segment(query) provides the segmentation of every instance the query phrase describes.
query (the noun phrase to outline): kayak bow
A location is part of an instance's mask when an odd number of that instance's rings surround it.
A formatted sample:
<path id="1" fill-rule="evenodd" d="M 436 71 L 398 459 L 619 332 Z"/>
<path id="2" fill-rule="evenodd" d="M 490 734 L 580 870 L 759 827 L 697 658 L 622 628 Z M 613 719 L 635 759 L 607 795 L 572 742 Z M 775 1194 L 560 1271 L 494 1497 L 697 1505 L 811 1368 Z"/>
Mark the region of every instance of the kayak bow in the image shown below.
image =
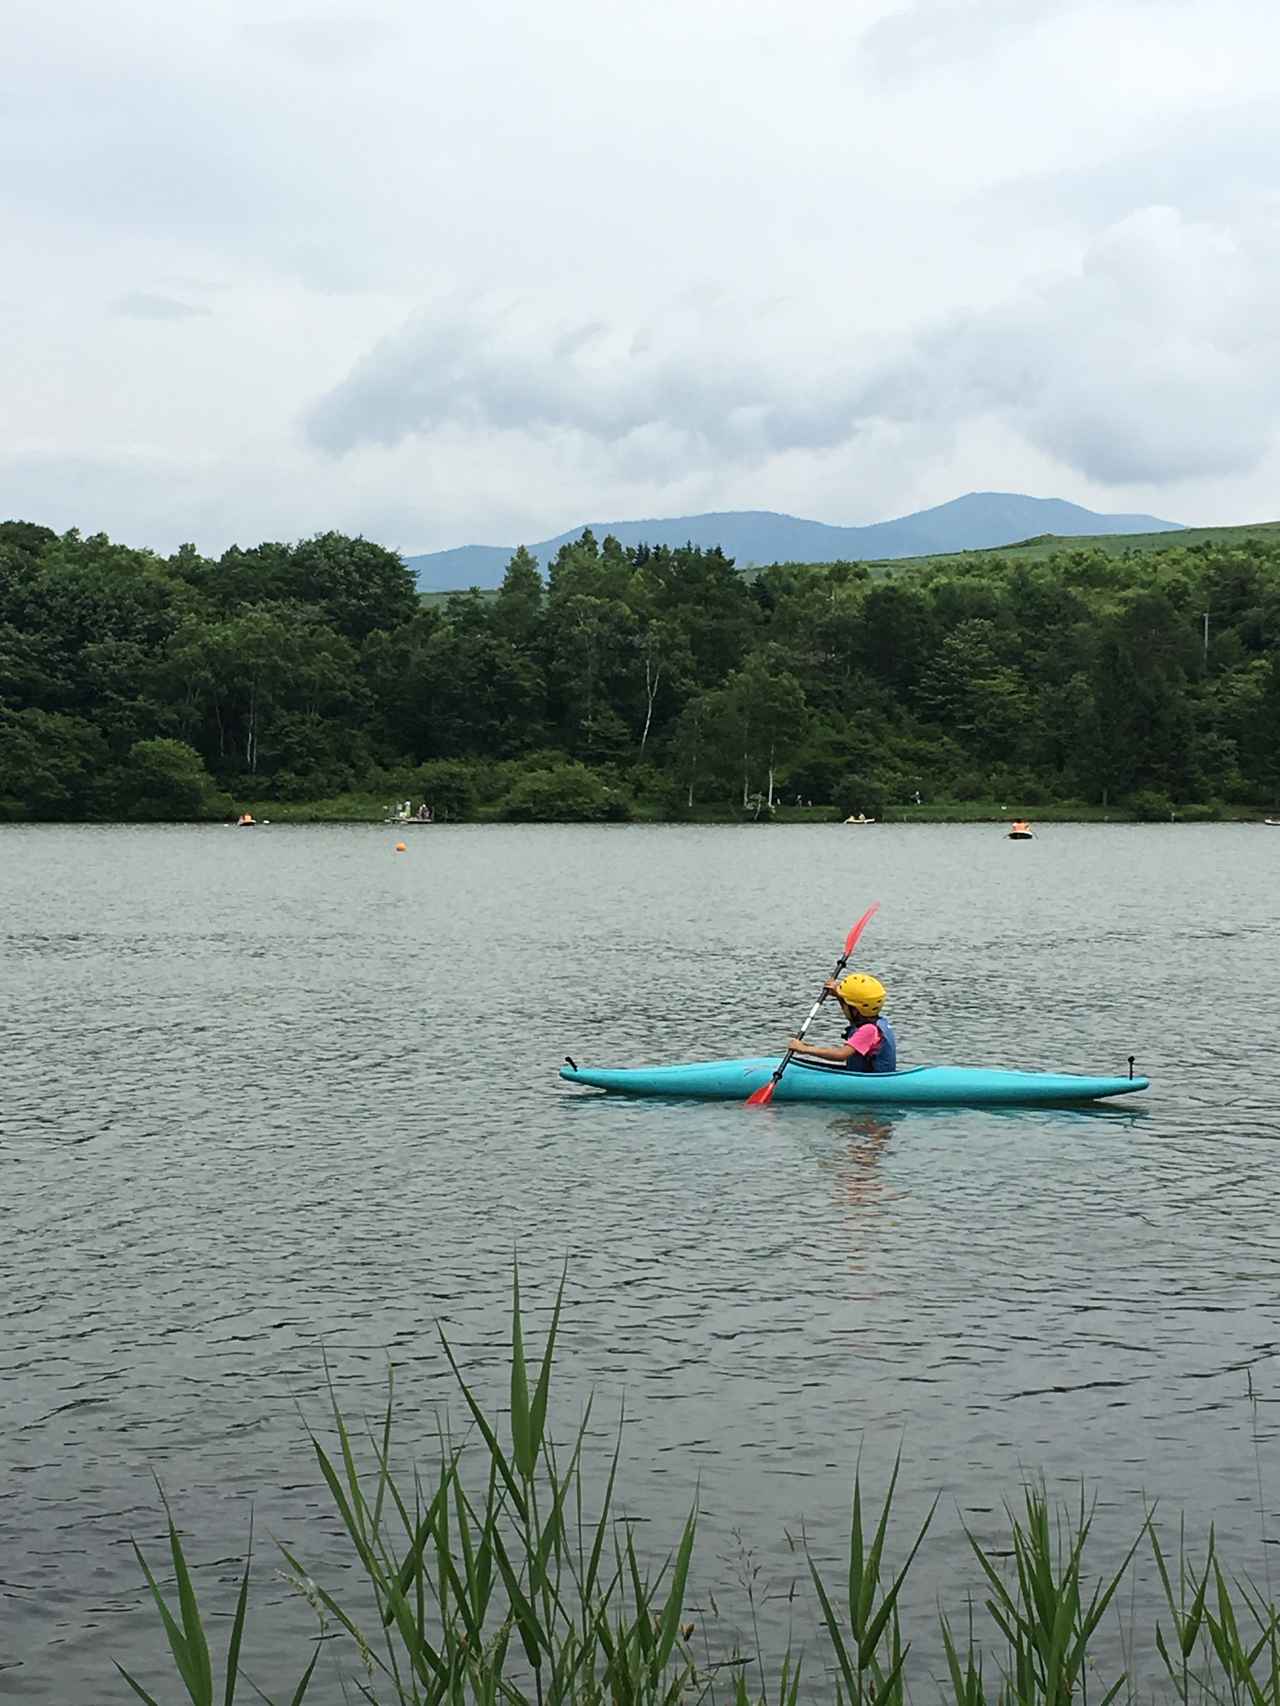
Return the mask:
<path id="1" fill-rule="evenodd" d="M 1113 1077 L 961 1067 L 921 1066 L 890 1073 L 864 1073 L 820 1068 L 793 1061 L 777 1085 L 773 1100 L 888 1105 L 1035 1105 L 1078 1102 L 1142 1091 L 1150 1087 L 1147 1077 Z M 676 1065 L 613 1069 L 564 1066 L 559 1075 L 566 1081 L 614 1093 L 636 1096 L 742 1100 L 768 1082 L 780 1062 L 776 1055 Z"/>

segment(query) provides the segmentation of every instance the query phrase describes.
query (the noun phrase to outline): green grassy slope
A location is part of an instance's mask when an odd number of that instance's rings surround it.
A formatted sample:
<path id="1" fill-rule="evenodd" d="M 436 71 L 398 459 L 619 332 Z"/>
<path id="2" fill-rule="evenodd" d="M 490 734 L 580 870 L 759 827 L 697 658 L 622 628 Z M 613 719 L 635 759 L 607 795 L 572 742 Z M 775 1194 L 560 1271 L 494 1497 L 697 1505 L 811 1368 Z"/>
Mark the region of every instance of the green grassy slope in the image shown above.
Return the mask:
<path id="1" fill-rule="evenodd" d="M 878 560 L 868 565 L 877 576 L 886 576 L 933 564 L 957 563 L 977 557 L 995 557 L 1005 561 L 1041 561 L 1061 551 L 1100 549 L 1110 555 L 1122 555 L 1129 552 L 1146 553 L 1188 548 L 1203 543 L 1243 543 L 1252 538 L 1280 538 L 1280 521 L 1254 524 L 1135 534 L 1112 534 L 1069 536 L 1045 535 L 1007 546 L 911 558 Z"/>

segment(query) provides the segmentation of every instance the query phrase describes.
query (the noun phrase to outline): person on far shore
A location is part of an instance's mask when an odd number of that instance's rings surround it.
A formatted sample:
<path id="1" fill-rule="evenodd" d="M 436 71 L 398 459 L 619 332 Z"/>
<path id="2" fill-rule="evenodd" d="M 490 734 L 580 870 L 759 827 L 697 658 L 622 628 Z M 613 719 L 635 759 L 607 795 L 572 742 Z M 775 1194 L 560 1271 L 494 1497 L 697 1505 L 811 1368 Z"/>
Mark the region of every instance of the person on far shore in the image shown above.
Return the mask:
<path id="1" fill-rule="evenodd" d="M 896 1036 L 892 1026 L 881 1014 L 887 991 L 876 978 L 864 973 L 851 973 L 838 982 L 829 978 L 824 986 L 839 1002 L 847 1025 L 842 1044 L 830 1047 L 817 1046 L 793 1036 L 787 1046 L 801 1057 L 860 1072 L 892 1072 L 896 1070 Z"/>

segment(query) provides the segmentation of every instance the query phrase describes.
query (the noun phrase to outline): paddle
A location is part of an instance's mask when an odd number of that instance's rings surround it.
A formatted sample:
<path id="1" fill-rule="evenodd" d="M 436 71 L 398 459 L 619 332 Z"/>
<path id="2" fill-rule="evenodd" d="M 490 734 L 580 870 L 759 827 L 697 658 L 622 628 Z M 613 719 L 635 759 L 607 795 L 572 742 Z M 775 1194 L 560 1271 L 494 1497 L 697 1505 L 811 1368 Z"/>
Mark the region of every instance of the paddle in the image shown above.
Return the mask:
<path id="1" fill-rule="evenodd" d="M 837 961 L 831 975 L 832 979 L 837 978 L 846 966 L 862 933 L 879 906 L 880 902 L 875 902 L 853 926 L 846 939 L 842 956 Z M 776 1086 L 794 1055 L 794 1050 L 788 1049 L 768 1081 L 747 1099 L 746 1106 L 766 1105 L 772 1100 Z M 828 993 L 825 984 L 798 1033 L 799 1037 L 803 1038 Z"/>

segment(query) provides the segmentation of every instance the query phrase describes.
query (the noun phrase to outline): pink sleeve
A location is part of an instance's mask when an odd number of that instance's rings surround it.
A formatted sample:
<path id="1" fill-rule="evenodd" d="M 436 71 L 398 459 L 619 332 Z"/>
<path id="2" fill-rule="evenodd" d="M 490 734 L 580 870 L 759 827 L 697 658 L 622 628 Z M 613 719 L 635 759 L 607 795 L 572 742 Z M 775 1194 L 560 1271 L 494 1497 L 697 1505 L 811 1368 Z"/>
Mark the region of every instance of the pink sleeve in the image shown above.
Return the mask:
<path id="1" fill-rule="evenodd" d="M 880 1046 L 882 1040 L 878 1027 L 871 1023 L 860 1026 L 847 1040 L 849 1045 L 857 1054 L 865 1056 L 874 1054 Z"/>

